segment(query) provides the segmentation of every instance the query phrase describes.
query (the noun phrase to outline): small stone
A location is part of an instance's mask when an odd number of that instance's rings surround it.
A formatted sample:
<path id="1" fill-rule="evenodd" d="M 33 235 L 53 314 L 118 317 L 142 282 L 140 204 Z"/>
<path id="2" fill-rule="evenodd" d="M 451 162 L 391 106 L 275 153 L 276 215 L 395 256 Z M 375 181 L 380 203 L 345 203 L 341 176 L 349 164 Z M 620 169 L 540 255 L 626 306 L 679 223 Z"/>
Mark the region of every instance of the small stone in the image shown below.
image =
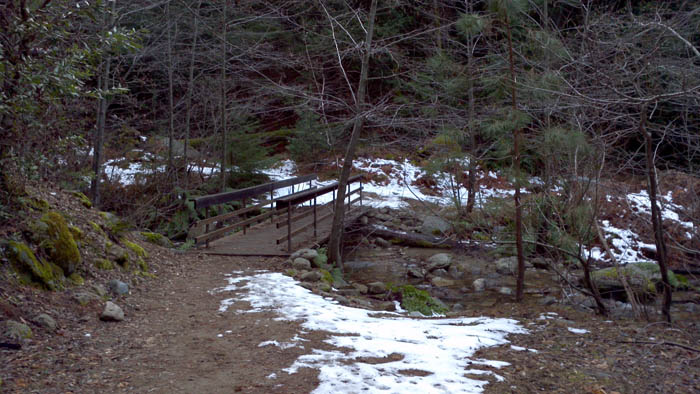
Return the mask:
<path id="1" fill-rule="evenodd" d="M 117 295 L 121 295 L 128 294 L 129 292 L 129 288 L 128 284 L 125 283 L 115 279 L 108 281 L 108 288 L 110 292 Z"/>
<path id="2" fill-rule="evenodd" d="M 474 279 L 473 285 L 472 283 L 475 292 L 483 292 L 486 288 L 486 281 L 484 278 L 480 278 L 475 280 Z"/>
<path id="3" fill-rule="evenodd" d="M 367 294 L 368 292 L 368 288 L 366 285 L 358 283 L 353 283 L 352 286 L 361 294 Z"/>
<path id="4" fill-rule="evenodd" d="M 320 280 L 321 280 L 322 276 L 320 272 L 316 271 L 309 271 L 301 275 L 301 280 L 307 282 L 316 282 Z"/>
<path id="5" fill-rule="evenodd" d="M 416 311 L 413 311 L 408 314 L 409 317 L 415 317 L 420 318 L 427 317 L 420 312 Z"/>
<path id="6" fill-rule="evenodd" d="M 428 268 L 427 266 L 428 271 L 433 271 L 437 269 L 447 269 L 451 265 L 452 261 L 452 255 L 445 253 L 441 253 L 431 256 L 428 260 Z"/>
<path id="7" fill-rule="evenodd" d="M 412 277 L 420 279 L 424 279 L 425 275 L 424 271 L 418 267 L 414 266 L 409 266 L 407 272 L 408 277 Z"/>
<path id="8" fill-rule="evenodd" d="M 83 291 L 77 293 L 73 295 L 74 300 L 83 306 L 87 305 L 92 302 L 95 301 L 101 301 L 101 298 L 97 295 L 91 292 L 87 292 Z"/>
<path id="9" fill-rule="evenodd" d="M 456 280 L 459 280 L 463 278 L 464 274 L 465 273 L 456 266 L 458 265 L 451 265 L 448 270 L 450 277 Z"/>
<path id="10" fill-rule="evenodd" d="M 463 305 L 461 303 L 457 303 L 453 305 L 452 310 L 457 312 L 462 311 L 465 309 Z"/>
<path id="11" fill-rule="evenodd" d="M 106 297 L 107 293 L 107 291 L 103 285 L 95 283 L 91 285 L 91 289 L 92 289 L 94 293 L 101 297 Z"/>
<path id="12" fill-rule="evenodd" d="M 456 282 L 452 280 L 448 279 L 438 276 L 431 278 L 431 282 L 433 286 L 440 287 L 447 287 L 454 286 Z"/>
<path id="13" fill-rule="evenodd" d="M 376 245 L 383 248 L 387 248 L 391 246 L 391 243 L 388 241 L 380 237 L 376 237 L 374 241 Z"/>
<path id="14" fill-rule="evenodd" d="M 27 339 L 31 338 L 33 334 L 31 329 L 28 325 L 12 320 L 6 320 L 2 328 L 2 337 L 12 340 L 18 341 L 23 339 Z"/>
<path id="15" fill-rule="evenodd" d="M 360 296 L 360 292 L 355 288 L 346 288 L 344 289 L 337 289 L 336 293 L 343 296 L 348 296 L 355 297 Z"/>
<path id="16" fill-rule="evenodd" d="M 373 295 L 386 293 L 387 289 L 386 284 L 382 282 L 372 282 L 367 285 L 368 287 L 368 293 Z"/>
<path id="17" fill-rule="evenodd" d="M 42 313 L 35 317 L 34 320 L 37 324 L 38 325 L 52 332 L 56 330 L 57 326 L 57 324 L 55 320 L 49 315 L 45 313 Z"/>
<path id="18" fill-rule="evenodd" d="M 383 311 L 396 311 L 396 305 L 394 302 L 390 301 L 385 301 L 387 302 L 383 302 L 379 305 L 379 309 Z"/>
<path id="19" fill-rule="evenodd" d="M 555 304 L 557 301 L 557 299 L 555 297 L 551 296 L 546 296 L 538 301 L 539 304 L 545 306 L 547 306 Z"/>
<path id="20" fill-rule="evenodd" d="M 299 285 L 304 288 L 308 290 L 313 290 L 314 288 L 313 284 L 308 282 L 301 282 Z"/>
<path id="21" fill-rule="evenodd" d="M 321 282 L 319 285 L 319 290 L 325 292 L 330 292 L 332 289 L 331 285 L 325 282 Z"/>
<path id="22" fill-rule="evenodd" d="M 110 301 L 105 302 L 105 308 L 100 316 L 100 320 L 105 321 L 124 321 L 124 313 L 122 309 L 117 305 Z"/>
<path id="23" fill-rule="evenodd" d="M 309 270 L 311 269 L 311 265 L 310 261 L 306 259 L 301 257 L 296 257 L 298 258 L 293 259 L 292 264 L 293 268 L 297 270 Z"/>
<path id="24" fill-rule="evenodd" d="M 297 258 L 303 258 L 309 261 L 311 261 L 317 257 L 318 256 L 318 252 L 316 250 L 308 248 L 305 248 L 298 250 L 291 255 L 290 258 L 292 261 Z"/>
<path id="25" fill-rule="evenodd" d="M 432 273 L 433 276 L 446 277 L 449 275 L 447 271 L 445 269 L 439 268 L 441 269 L 434 270 Z"/>
<path id="26" fill-rule="evenodd" d="M 499 293 L 505 295 L 509 295 L 507 296 L 513 295 L 513 289 L 508 287 L 500 287 L 498 291 Z"/>
<path id="27" fill-rule="evenodd" d="M 496 272 L 502 275 L 514 275 L 517 271 L 517 257 L 513 256 L 499 259 L 495 262 Z"/>
<path id="28" fill-rule="evenodd" d="M 337 302 L 342 305 L 349 305 L 350 303 L 350 301 L 345 297 L 341 295 L 337 295 L 334 297 Z"/>

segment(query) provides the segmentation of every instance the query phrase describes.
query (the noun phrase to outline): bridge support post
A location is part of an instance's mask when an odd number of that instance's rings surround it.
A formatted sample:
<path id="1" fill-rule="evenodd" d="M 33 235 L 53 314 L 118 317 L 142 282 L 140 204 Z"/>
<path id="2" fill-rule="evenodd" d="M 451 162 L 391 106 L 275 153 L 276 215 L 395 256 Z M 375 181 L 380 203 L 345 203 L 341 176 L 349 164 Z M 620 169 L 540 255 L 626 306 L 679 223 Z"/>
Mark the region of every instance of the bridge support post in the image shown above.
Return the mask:
<path id="1" fill-rule="evenodd" d="M 318 198 L 314 197 L 313 202 L 313 217 L 314 239 L 318 238 L 317 237 L 317 199 Z"/>
<path id="2" fill-rule="evenodd" d="M 291 253 L 292 245 L 291 224 L 291 202 L 288 202 L 287 209 L 287 244 L 288 242 L 287 250 L 290 254 Z"/>

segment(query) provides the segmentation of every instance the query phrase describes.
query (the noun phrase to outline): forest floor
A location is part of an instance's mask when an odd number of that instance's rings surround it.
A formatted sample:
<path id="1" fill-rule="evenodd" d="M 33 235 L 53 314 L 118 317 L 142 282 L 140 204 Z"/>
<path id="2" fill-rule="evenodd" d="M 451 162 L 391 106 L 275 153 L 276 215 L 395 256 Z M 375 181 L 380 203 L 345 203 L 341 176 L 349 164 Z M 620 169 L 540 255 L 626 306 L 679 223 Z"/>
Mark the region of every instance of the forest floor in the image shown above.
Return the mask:
<path id="1" fill-rule="evenodd" d="M 319 384 L 319 370 L 303 367 L 293 374 L 282 371 L 312 349 L 332 349 L 326 341 L 331 333 L 305 330 L 303 347 L 259 346 L 264 341 L 290 339 L 302 331 L 301 323 L 279 320 L 274 312 L 220 313 L 219 308 L 223 295 L 212 291 L 226 285 L 226 274 L 251 275 L 261 270 L 284 271 L 284 260 L 276 258 L 215 257 L 196 253 L 180 253 L 146 244 L 150 256 L 151 266 L 156 278 L 140 282 L 130 293 L 115 300 L 125 311 L 126 319 L 119 323 L 99 321 L 102 302 L 80 306 L 71 298 L 70 291 L 51 293 L 29 288 L 16 289 L 14 309 L 3 312 L 17 321 L 40 311 L 52 310 L 59 324 L 58 333 L 50 334 L 38 329 L 21 350 L 0 349 L 0 391 L 10 393 L 127 392 L 186 393 L 193 392 L 304 393 L 313 391 Z M 481 298 L 470 298 L 460 316 L 506 317 L 517 320 L 529 333 L 508 335 L 509 344 L 479 350 L 474 357 L 503 361 L 511 364 L 493 371 L 504 379 L 483 375 L 474 378 L 491 381 L 485 387 L 486 393 L 525 392 L 606 393 L 699 392 L 700 386 L 700 324 L 697 314 L 677 316 L 673 326 L 655 321 L 609 320 L 559 304 L 544 307 L 531 298 L 519 305 L 506 296 L 485 296 Z"/>

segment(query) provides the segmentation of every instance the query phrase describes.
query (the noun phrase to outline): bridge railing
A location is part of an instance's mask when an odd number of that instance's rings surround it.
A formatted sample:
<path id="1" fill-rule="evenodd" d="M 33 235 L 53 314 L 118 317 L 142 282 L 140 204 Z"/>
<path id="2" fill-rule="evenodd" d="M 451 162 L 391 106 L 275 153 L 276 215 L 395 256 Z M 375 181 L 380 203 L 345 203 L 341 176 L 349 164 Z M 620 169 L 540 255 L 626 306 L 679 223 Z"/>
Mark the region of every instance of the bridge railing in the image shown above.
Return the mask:
<path id="1" fill-rule="evenodd" d="M 293 237 L 303 232 L 313 225 L 313 237 L 317 238 L 317 232 L 318 222 L 323 221 L 334 214 L 333 210 L 319 217 L 317 211 L 317 198 L 328 193 L 333 193 L 332 203 L 331 207 L 335 206 L 336 191 L 338 190 L 338 182 L 336 181 L 328 185 L 304 191 L 277 199 L 275 203 L 276 211 L 282 214 L 286 213 L 286 220 L 279 220 L 276 224 L 277 228 L 287 226 L 287 234 L 275 240 L 277 245 L 287 241 L 287 251 L 291 253 Z M 354 204 L 358 202 L 361 207 L 362 203 L 362 175 L 357 175 L 349 178 L 347 185 L 346 196 L 347 200 L 346 204 L 346 212 L 351 210 Z M 293 229 L 293 224 L 303 218 L 313 214 L 313 220 L 306 224 Z M 301 212 L 295 215 L 296 207 L 310 201 L 312 208 Z M 352 183 L 360 183 L 356 189 L 352 189 Z M 355 194 L 359 195 L 353 199 Z"/>
<path id="2" fill-rule="evenodd" d="M 205 209 L 205 218 L 194 223 L 192 227 L 201 234 L 195 237 L 195 246 L 204 243 L 209 247 L 209 242 L 222 237 L 238 228 L 242 228 L 244 233 L 247 227 L 269 218 L 274 221 L 274 216 L 279 213 L 275 208 L 251 217 L 246 217 L 249 213 L 262 210 L 265 206 L 273 206 L 279 199 L 313 190 L 312 181 L 318 178 L 316 174 L 302 176 L 268 183 L 234 191 L 205 196 L 194 199 L 195 210 Z M 241 208 L 234 211 L 210 217 L 211 206 L 232 202 L 233 201 L 241 201 Z M 275 197 L 275 191 L 291 187 L 291 194 L 280 197 Z M 308 182 L 310 188 L 300 193 L 294 193 L 294 187 Z M 260 196 L 265 196 L 269 194 L 269 198 L 249 206 L 248 202 Z M 233 220 L 237 222 L 229 223 Z"/>

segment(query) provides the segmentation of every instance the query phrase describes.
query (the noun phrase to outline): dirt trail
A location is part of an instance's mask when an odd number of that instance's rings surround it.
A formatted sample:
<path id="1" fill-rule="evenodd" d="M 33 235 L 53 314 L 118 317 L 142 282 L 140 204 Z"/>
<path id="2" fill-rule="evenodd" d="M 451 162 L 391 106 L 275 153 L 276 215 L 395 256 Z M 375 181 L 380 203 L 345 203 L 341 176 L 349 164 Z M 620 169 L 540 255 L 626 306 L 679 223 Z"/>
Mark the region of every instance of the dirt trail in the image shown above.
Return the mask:
<path id="1" fill-rule="evenodd" d="M 157 276 L 133 287 L 131 294 L 114 300 L 125 310 L 126 320 L 118 323 L 100 322 L 98 316 L 103 304 L 98 301 L 81 308 L 74 302 L 69 291 L 53 293 L 30 289 L 19 295 L 36 310 L 52 310 L 60 327 L 57 334 L 49 335 L 41 330 L 19 351 L 0 350 L 0 392 L 77 393 L 133 392 L 144 393 L 308 393 L 318 386 L 318 370 L 302 369 L 292 376 L 282 371 L 312 349 L 328 349 L 326 332 L 304 333 L 304 347 L 282 348 L 275 346 L 258 346 L 265 341 L 289 342 L 301 329 L 298 323 L 275 320 L 273 313 L 237 313 L 244 305 L 239 303 L 225 313 L 218 313 L 220 301 L 233 295 L 210 291 L 227 285 L 224 274 L 239 270 L 245 275 L 261 269 L 283 271 L 283 260 L 266 258 L 214 257 L 193 253 L 183 254 L 148 245 L 152 268 Z M 509 366 L 493 371 L 506 379 L 502 383 L 489 376 L 486 393 L 523 392 L 597 393 L 696 392 L 700 389 L 700 353 L 678 346 L 652 343 L 672 342 L 699 348 L 697 315 L 678 316 L 680 321 L 671 327 L 660 324 L 627 320 L 611 321 L 563 305 L 541 306 L 533 296 L 520 305 L 505 297 L 492 295 L 487 299 L 470 298 L 462 314 L 466 316 L 508 317 L 518 319 L 531 333 L 508 336 L 512 343 L 538 352 L 518 351 L 508 345 L 480 350 L 476 357 L 511 362 Z M 571 332 L 571 327 L 589 330 L 585 335 Z M 541 319 L 543 313 L 556 313 L 556 318 Z"/>
<path id="2" fill-rule="evenodd" d="M 281 264 L 280 260 L 260 258 L 229 258 L 190 254 L 175 254 L 162 250 L 151 250 L 153 260 L 162 259 L 156 271 L 158 278 L 148 281 L 134 289 L 131 294 L 114 300 L 125 310 L 126 320 L 119 323 L 106 323 L 96 319 L 101 305 L 93 305 L 77 310 L 75 316 L 64 316 L 58 319 L 62 327 L 58 336 L 35 339 L 20 352 L 0 352 L 4 371 L 3 392 L 31 392 L 54 393 L 77 392 L 150 392 L 160 393 L 227 392 L 310 392 L 317 384 L 317 372 L 306 369 L 292 375 L 280 372 L 306 351 L 300 348 L 281 350 L 275 346 L 258 347 L 259 343 L 270 339 L 287 340 L 298 332 L 298 324 L 273 320 L 274 316 L 264 313 L 218 313 L 219 302 L 226 295 L 210 293 L 212 289 L 226 285 L 224 274 L 237 270 L 248 272 L 258 269 L 275 269 Z M 325 335 L 319 333 L 311 335 L 312 342 L 321 341 Z M 273 373 L 277 375 L 276 379 L 266 378 Z"/>

